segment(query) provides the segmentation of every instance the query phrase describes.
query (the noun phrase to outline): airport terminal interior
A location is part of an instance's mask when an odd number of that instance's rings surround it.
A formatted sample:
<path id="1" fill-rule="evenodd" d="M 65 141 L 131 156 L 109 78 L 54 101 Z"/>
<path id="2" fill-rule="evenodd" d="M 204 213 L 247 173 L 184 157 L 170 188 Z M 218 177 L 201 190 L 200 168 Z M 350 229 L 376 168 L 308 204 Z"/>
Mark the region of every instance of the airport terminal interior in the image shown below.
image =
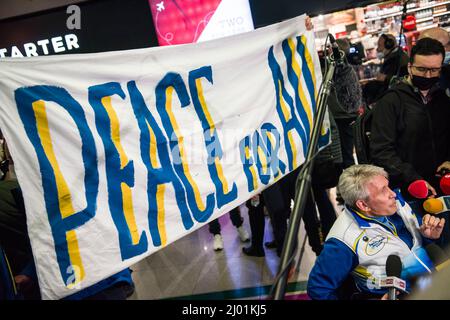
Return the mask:
<path id="1" fill-rule="evenodd" d="M 260 300 L 267 299 L 277 274 L 280 260 L 275 250 L 266 248 L 264 257 L 257 257 L 247 256 L 242 252 L 242 248 L 248 246 L 250 242 L 242 242 L 239 237 L 236 228 L 231 224 L 230 217 L 226 214 L 218 219 L 221 225 L 224 248 L 219 251 L 213 251 L 213 237 L 206 226 L 178 240 L 145 259 L 132 266 L 132 276 L 136 287 L 133 295 L 129 299 L 224 299 L 253 299 Z M 298 247 L 294 264 L 295 269 L 289 277 L 286 293 L 286 299 L 308 299 L 306 293 L 306 284 L 308 276 L 316 258 L 307 241 L 303 223 L 301 223 Z M 265 238 L 264 242 L 270 242 L 273 238 L 272 230 L 269 217 L 266 216 Z M 245 205 L 240 206 L 245 228 L 249 231 L 247 209 Z"/>

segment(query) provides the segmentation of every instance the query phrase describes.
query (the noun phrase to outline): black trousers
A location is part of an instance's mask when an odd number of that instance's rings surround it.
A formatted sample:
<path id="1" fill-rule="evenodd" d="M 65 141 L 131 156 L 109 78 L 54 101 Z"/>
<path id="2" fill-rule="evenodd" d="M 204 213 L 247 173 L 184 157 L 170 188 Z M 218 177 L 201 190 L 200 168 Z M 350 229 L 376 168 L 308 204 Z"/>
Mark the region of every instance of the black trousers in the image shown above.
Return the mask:
<path id="1" fill-rule="evenodd" d="M 325 239 L 332 227 L 337 218 L 336 213 L 327 193 L 326 189 L 321 188 L 316 186 L 313 186 L 314 201 L 317 206 L 318 211 L 320 219 L 321 235 L 321 242 L 324 243 Z"/>
<path id="2" fill-rule="evenodd" d="M 289 218 L 291 210 L 291 202 L 295 197 L 297 176 L 300 170 L 297 169 L 270 187 L 263 191 L 264 202 L 268 210 L 271 219 L 275 240 L 277 244 L 277 252 L 280 256 L 287 230 L 287 219 Z M 308 238 L 309 243 L 316 255 L 320 254 L 323 247 L 324 240 L 336 219 L 336 214 L 325 190 L 314 186 L 313 190 L 314 196 L 309 192 L 302 219 L 303 219 Z M 320 221 L 316 207 L 316 202 L 319 209 Z"/>
<path id="3" fill-rule="evenodd" d="M 246 205 L 248 209 L 249 221 L 251 232 L 251 245 L 255 250 L 260 251 L 264 251 L 263 243 L 265 226 L 264 207 L 264 201 L 262 196 L 260 196 L 260 201 L 257 207 L 252 205 L 250 200 L 247 200 Z"/>
<path id="4" fill-rule="evenodd" d="M 286 176 L 265 190 L 262 193 L 265 204 L 268 210 L 272 225 L 274 236 L 277 246 L 277 254 L 280 255 L 282 250 L 287 229 L 287 220 L 290 216 L 291 208 L 290 210 L 291 201 L 295 196 L 295 184 L 299 169 L 297 169 Z M 305 215 L 303 218 L 309 229 L 313 229 L 318 226 L 314 219 L 314 215 Z M 320 239 L 312 235 L 313 243 Z M 310 207 L 307 202 L 305 212 L 310 210 Z"/>
<path id="5" fill-rule="evenodd" d="M 341 148 L 343 160 L 343 169 L 347 168 L 354 164 L 355 164 L 353 156 L 354 139 L 351 124 L 356 118 L 357 117 L 353 118 L 335 119 L 338 128 Z"/>
<path id="6" fill-rule="evenodd" d="M 0 246 L 3 248 L 10 260 L 11 268 L 14 275 L 16 275 L 26 267 L 30 260 L 33 260 L 32 250 L 27 230 L 25 210 L 24 208 L 22 195 L 18 183 L 10 180 L 11 181 L 0 181 Z"/>
<path id="7" fill-rule="evenodd" d="M 239 207 L 236 207 L 229 212 L 229 215 L 232 223 L 236 228 L 240 227 L 243 223 L 243 219 L 241 215 L 240 214 Z M 208 223 L 209 231 L 211 234 L 216 235 L 221 233 L 221 227 L 219 222 L 218 219 L 216 219 Z"/>

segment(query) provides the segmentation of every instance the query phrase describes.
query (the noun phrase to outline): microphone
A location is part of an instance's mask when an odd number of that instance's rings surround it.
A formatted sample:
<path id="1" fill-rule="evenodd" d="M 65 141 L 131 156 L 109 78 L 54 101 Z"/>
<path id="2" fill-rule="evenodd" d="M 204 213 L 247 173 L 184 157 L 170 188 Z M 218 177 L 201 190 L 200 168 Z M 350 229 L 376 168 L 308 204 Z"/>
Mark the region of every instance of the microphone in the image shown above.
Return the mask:
<path id="1" fill-rule="evenodd" d="M 426 181 L 424 180 L 417 180 L 413 182 L 408 186 L 408 191 L 412 197 L 419 199 L 424 199 L 431 195 L 430 191 L 427 187 Z"/>
<path id="2" fill-rule="evenodd" d="M 440 248 L 439 246 L 434 243 L 431 243 L 425 247 L 425 249 L 427 253 L 434 265 L 436 270 L 438 272 L 449 266 L 450 266 L 450 258 L 445 251 Z"/>
<path id="3" fill-rule="evenodd" d="M 336 67 L 334 75 L 334 82 L 336 97 L 340 104 L 346 112 L 355 114 L 362 105 L 362 91 L 357 74 L 351 65 L 346 61 L 344 52 L 340 50 L 336 41 L 332 34 L 329 34 L 332 51 L 332 58 L 336 63 Z"/>
<path id="4" fill-rule="evenodd" d="M 405 0 L 407 1 L 404 1 L 402 12 L 402 22 L 406 19 L 407 13 L 407 4 L 408 4 L 410 0 Z"/>
<path id="5" fill-rule="evenodd" d="M 446 168 L 444 168 L 440 169 L 437 173 L 437 176 L 440 177 L 444 176 L 445 175 L 450 173 L 450 170 Z"/>
<path id="6" fill-rule="evenodd" d="M 389 255 L 386 261 L 386 272 L 387 278 L 381 279 L 380 284 L 380 288 L 388 288 L 388 300 L 396 300 L 396 290 L 400 290 L 406 293 L 406 282 L 400 278 L 401 272 L 403 267 L 401 260 L 398 255 Z"/>
<path id="7" fill-rule="evenodd" d="M 337 63 L 342 63 L 343 61 L 343 59 L 344 53 L 340 51 L 335 39 L 333 35 L 330 32 L 329 37 L 330 41 L 332 50 L 332 54 L 333 60 Z"/>
<path id="8" fill-rule="evenodd" d="M 362 105 L 362 92 L 357 75 L 354 69 L 347 63 L 345 63 L 341 66 L 337 66 L 336 69 L 334 79 L 336 97 L 340 104 L 346 112 L 351 113 L 355 113 Z"/>
<path id="9" fill-rule="evenodd" d="M 442 197 L 428 199 L 423 203 L 423 207 L 426 212 L 437 215 L 443 212 L 448 211 L 450 210 L 450 196 L 440 196 Z"/>
<path id="10" fill-rule="evenodd" d="M 440 187 L 442 192 L 446 195 L 450 195 L 450 173 L 447 173 L 441 178 L 440 183 Z"/>

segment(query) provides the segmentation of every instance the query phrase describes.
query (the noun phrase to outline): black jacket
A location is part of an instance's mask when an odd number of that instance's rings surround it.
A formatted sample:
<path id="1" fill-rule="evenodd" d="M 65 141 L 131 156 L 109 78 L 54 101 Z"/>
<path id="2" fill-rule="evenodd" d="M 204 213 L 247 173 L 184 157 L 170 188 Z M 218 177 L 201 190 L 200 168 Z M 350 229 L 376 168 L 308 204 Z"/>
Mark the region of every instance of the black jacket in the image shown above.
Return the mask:
<path id="1" fill-rule="evenodd" d="M 407 67 L 409 60 L 408 55 L 399 47 L 394 48 L 384 59 L 384 61 L 381 67 L 380 72 L 386 75 L 386 78 L 384 82 L 385 88 L 389 87 L 390 82 L 394 76 L 403 77 L 408 75 L 408 71 Z"/>
<path id="2" fill-rule="evenodd" d="M 23 200 L 18 183 L 14 180 L 5 180 L 0 182 L 0 247 L 2 247 L 10 259 L 12 272 L 16 275 L 23 269 L 24 269 L 28 262 L 33 259 L 29 238 L 28 236 L 25 212 L 23 204 Z"/>
<path id="3" fill-rule="evenodd" d="M 424 179 L 434 186 L 437 192 L 438 182 L 435 174 L 439 165 L 446 161 L 450 160 L 450 100 L 440 88 L 433 92 L 431 101 L 427 104 L 423 102 L 418 89 L 407 83 L 400 83 L 384 95 L 374 107 L 371 131 L 371 140 L 370 144 L 371 156 L 374 163 L 384 168 L 389 174 L 391 187 L 405 187 L 415 180 Z"/>

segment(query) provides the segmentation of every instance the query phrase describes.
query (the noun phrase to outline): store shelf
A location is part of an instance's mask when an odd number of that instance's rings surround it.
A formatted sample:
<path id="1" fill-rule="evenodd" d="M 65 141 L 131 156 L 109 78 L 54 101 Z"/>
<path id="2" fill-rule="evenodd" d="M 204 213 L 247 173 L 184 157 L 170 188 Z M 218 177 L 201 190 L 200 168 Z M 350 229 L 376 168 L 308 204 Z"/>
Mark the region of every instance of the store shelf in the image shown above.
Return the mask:
<path id="1" fill-rule="evenodd" d="M 431 24 L 433 25 L 429 25 L 425 27 L 418 29 L 416 30 L 420 32 L 421 31 L 435 27 L 437 27 L 440 25 L 438 24 Z"/>
<path id="2" fill-rule="evenodd" d="M 435 17 L 443 16 L 449 14 L 450 14 L 450 11 L 445 11 L 447 12 L 444 12 L 432 15 Z"/>
<path id="3" fill-rule="evenodd" d="M 433 18 L 433 16 L 431 16 L 427 17 L 418 19 L 416 19 L 416 23 L 424 22 L 425 21 L 432 20 Z"/>
<path id="4" fill-rule="evenodd" d="M 365 22 L 375 21 L 381 19 L 383 19 L 391 17 L 398 16 L 402 14 L 402 12 L 398 12 L 400 13 L 394 13 L 386 15 L 380 16 L 377 17 L 364 19 Z"/>
<path id="5" fill-rule="evenodd" d="M 425 9 L 427 9 L 443 5 L 449 4 L 450 2 L 450 1 L 443 1 L 445 2 L 441 2 L 430 5 L 419 7 L 409 10 L 406 12 L 409 13 L 419 11 Z"/>
<path id="6" fill-rule="evenodd" d="M 450 11 L 445 11 L 447 12 L 442 12 L 429 17 L 421 18 L 416 20 L 416 23 L 419 23 L 431 20 L 433 20 L 433 18 L 436 18 L 441 16 L 450 15 Z M 367 34 L 374 34 L 383 33 L 383 31 L 376 29 L 378 30 L 373 30 L 367 31 Z M 416 31 L 426 30 L 424 29 L 431 28 L 428 26 L 424 28 L 420 28 Z M 435 24 L 431 26 L 438 26 Z M 447 31 L 450 31 L 448 28 Z"/>
<path id="7" fill-rule="evenodd" d="M 445 2 L 441 2 L 425 6 L 423 6 L 407 10 L 407 13 L 410 13 L 422 10 L 431 8 L 448 4 L 450 4 L 450 1 L 443 1 Z M 402 11 L 397 11 L 399 12 L 391 13 L 386 15 L 382 15 L 377 17 L 364 19 L 365 22 L 368 22 L 386 18 L 402 15 Z"/>

